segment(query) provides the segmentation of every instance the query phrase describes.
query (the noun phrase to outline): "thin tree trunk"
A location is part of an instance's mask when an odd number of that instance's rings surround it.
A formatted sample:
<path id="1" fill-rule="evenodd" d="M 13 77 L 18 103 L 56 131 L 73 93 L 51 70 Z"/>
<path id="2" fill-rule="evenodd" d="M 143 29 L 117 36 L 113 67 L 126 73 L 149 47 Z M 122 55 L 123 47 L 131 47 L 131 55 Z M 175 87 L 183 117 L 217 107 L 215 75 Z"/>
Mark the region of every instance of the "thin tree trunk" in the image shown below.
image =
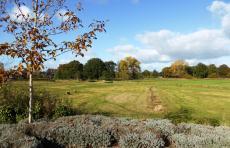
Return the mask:
<path id="1" fill-rule="evenodd" d="M 32 73 L 30 73 L 29 76 L 29 99 L 30 97 L 29 102 L 29 121 L 27 122 L 31 123 L 32 121 L 32 107 L 33 93 L 33 86 Z"/>
<path id="2" fill-rule="evenodd" d="M 32 58 L 31 60 L 31 64 L 29 78 L 29 98 L 30 96 L 29 103 L 29 123 L 33 122 L 32 121 L 32 109 L 33 93 L 33 78 L 32 76 L 34 69 L 33 70 L 34 66 Z M 37 27 L 38 15 L 38 0 L 36 0 L 35 3 L 35 8 L 34 12 L 35 14 L 34 25 L 34 29 L 38 28 Z M 34 56 L 31 48 L 31 53 L 33 58 Z M 33 44 L 35 45 L 36 43 L 36 41 L 35 39 Z M 37 46 L 33 46 L 35 47 Z"/>

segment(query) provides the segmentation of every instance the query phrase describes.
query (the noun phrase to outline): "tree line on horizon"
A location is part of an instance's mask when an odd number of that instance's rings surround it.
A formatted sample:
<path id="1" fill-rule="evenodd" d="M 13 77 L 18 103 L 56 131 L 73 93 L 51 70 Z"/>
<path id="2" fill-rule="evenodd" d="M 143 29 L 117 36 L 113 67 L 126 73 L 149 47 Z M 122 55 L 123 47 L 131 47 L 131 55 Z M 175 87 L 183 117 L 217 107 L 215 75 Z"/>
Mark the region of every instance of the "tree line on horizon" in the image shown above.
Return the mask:
<path id="1" fill-rule="evenodd" d="M 65 79 L 88 80 L 105 80 L 109 81 L 114 80 L 129 80 L 142 79 L 163 77 L 164 78 L 224 78 L 230 78 L 230 68 L 225 64 L 223 64 L 218 67 L 214 64 L 207 65 L 200 63 L 194 66 L 191 66 L 183 60 L 177 60 L 168 67 L 164 67 L 161 72 L 155 70 L 151 71 L 147 70 L 141 71 L 140 62 L 136 58 L 132 57 L 126 57 L 117 63 L 110 61 L 104 61 L 99 58 L 92 58 L 88 60 L 85 64 L 80 63 L 80 62 L 75 60 L 65 64 L 60 64 L 57 69 L 48 69 L 45 71 L 38 71 L 34 72 L 34 79 Z M 14 76 L 13 79 L 28 79 L 28 75 L 25 70 L 20 76 Z M 0 80 L 2 79 L 1 74 L 3 74 L 4 65 L 0 64 Z"/>
<path id="2" fill-rule="evenodd" d="M 214 64 L 206 65 L 202 63 L 198 63 L 198 64 L 194 66 L 190 66 L 188 63 L 183 60 L 177 60 L 173 63 L 172 63 L 170 67 L 166 67 L 162 69 L 162 77 L 167 78 L 230 78 L 230 68 L 225 64 L 223 64 L 218 67 Z"/>

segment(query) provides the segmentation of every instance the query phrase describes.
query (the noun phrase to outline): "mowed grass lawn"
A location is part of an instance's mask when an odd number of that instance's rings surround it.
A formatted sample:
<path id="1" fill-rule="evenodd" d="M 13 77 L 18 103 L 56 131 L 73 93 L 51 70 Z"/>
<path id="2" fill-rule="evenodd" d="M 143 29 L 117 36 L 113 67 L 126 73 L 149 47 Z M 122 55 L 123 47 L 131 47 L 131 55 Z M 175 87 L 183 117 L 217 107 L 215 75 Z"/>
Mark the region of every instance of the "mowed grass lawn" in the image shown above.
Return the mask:
<path id="1" fill-rule="evenodd" d="M 80 82 L 72 80 L 51 82 L 43 81 L 34 81 L 35 89 L 44 89 L 63 98 L 70 99 L 76 109 L 83 113 L 98 114 L 113 116 L 123 116 L 137 118 L 143 118 L 164 117 L 164 115 L 170 112 L 175 112 L 182 107 L 187 108 L 192 110 L 192 118 L 212 118 L 220 120 L 222 125 L 230 125 L 230 80 L 194 80 L 172 79 L 153 79 L 149 80 L 125 81 L 116 81 L 112 83 L 96 82 Z M 156 111 L 153 104 L 150 100 L 150 87 L 154 96 L 153 99 L 157 100 L 157 103 L 163 106 L 163 111 Z M 13 84 L 20 86 L 28 84 L 24 81 L 18 81 Z M 71 93 L 71 95 L 67 95 L 67 91 Z"/>

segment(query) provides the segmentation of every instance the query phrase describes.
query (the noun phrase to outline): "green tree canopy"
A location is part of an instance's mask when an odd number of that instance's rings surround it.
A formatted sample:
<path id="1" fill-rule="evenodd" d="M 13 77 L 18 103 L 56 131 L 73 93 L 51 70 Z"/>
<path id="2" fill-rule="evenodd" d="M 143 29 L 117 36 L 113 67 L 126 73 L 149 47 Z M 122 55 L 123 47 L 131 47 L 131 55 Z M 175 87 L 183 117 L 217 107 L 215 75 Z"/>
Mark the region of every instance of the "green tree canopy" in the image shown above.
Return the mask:
<path id="1" fill-rule="evenodd" d="M 204 64 L 203 63 L 199 63 L 198 65 L 194 67 L 193 74 L 195 77 L 200 78 L 207 78 L 208 74 L 208 67 Z"/>
<path id="2" fill-rule="evenodd" d="M 112 61 L 108 61 L 104 63 L 105 65 L 106 70 L 103 72 L 103 77 L 102 75 L 103 79 L 108 80 L 112 80 L 116 77 L 115 76 L 116 63 L 115 63 Z"/>
<path id="3" fill-rule="evenodd" d="M 149 70 L 144 70 L 142 73 L 143 78 L 151 78 L 152 74 Z"/>
<path id="4" fill-rule="evenodd" d="M 219 77 L 226 78 L 226 77 L 230 77 L 230 71 L 229 67 L 225 64 L 219 66 L 218 71 Z"/>
<path id="5" fill-rule="evenodd" d="M 79 61 L 75 61 L 75 60 L 67 64 L 63 64 L 59 66 L 56 73 L 55 78 L 60 79 L 81 79 L 83 71 L 83 63 L 82 65 Z"/>
<path id="6" fill-rule="evenodd" d="M 104 62 L 101 59 L 97 58 L 93 58 L 89 60 L 88 60 L 86 64 L 84 66 L 84 75 L 89 79 L 97 79 L 97 80 L 101 77 L 102 77 L 104 71 L 106 71 L 106 67 Z"/>
<path id="7" fill-rule="evenodd" d="M 218 76 L 218 70 L 215 64 L 210 64 L 208 67 L 208 77 L 211 78 L 217 78 Z"/>

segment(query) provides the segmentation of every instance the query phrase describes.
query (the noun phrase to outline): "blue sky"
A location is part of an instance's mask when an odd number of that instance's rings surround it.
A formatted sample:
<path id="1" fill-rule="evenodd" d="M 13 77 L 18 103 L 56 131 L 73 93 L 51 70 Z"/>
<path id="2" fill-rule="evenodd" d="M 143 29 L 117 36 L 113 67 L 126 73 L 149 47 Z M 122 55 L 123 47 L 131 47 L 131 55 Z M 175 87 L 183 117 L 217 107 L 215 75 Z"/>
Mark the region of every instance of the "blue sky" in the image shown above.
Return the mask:
<path id="1" fill-rule="evenodd" d="M 46 63 L 46 67 L 55 67 L 59 64 L 68 62 L 74 59 L 84 63 L 90 58 L 94 57 L 98 57 L 104 60 L 111 60 L 118 61 L 126 56 L 133 56 L 137 58 L 141 61 L 143 70 L 147 69 L 151 70 L 155 69 L 160 70 L 162 67 L 170 65 L 173 60 L 182 59 L 193 65 L 199 62 L 203 62 L 207 64 L 213 63 L 219 65 L 223 63 L 230 65 L 230 1 L 226 0 L 219 1 L 207 0 L 81 0 L 84 10 L 80 15 L 86 27 L 93 19 L 105 20 L 109 20 L 106 27 L 107 32 L 99 35 L 97 40 L 93 43 L 93 48 L 86 53 L 84 58 L 77 57 L 77 58 L 70 54 L 61 55 L 55 62 L 50 62 Z M 57 38 L 60 40 L 73 38 L 73 34 L 67 34 Z M 7 36 L 1 36 L 1 41 L 10 40 Z M 69 3 L 73 8 L 75 5 L 74 1 L 69 1 Z"/>

